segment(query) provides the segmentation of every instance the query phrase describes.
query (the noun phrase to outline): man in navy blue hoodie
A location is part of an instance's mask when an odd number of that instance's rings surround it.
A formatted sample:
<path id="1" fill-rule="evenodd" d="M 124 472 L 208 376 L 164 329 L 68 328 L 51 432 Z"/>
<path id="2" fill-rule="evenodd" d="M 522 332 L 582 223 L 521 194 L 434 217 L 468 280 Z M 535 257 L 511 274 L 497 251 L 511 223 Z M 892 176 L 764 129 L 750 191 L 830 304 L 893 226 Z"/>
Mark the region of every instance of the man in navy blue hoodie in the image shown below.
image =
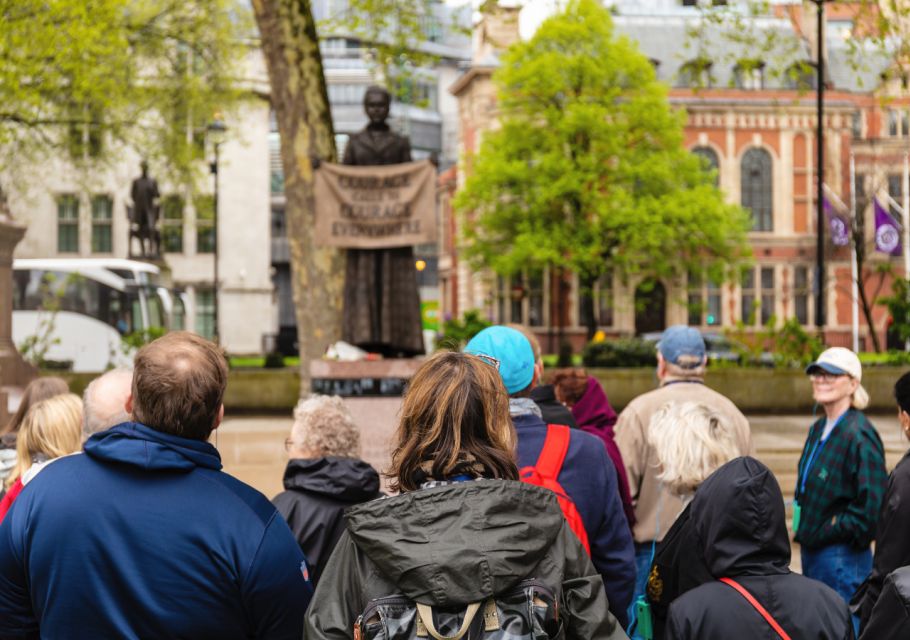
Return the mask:
<path id="1" fill-rule="evenodd" d="M 48 465 L 21 494 L 0 526 L 0 639 L 39 638 L 295 638 L 302 637 L 303 616 L 311 595 L 304 557 L 283 518 L 262 494 L 221 471 L 219 452 L 206 441 L 222 419 L 227 372 L 224 357 L 214 345 L 191 333 L 171 333 L 142 348 L 136 356 L 131 395 L 125 404 L 132 420 L 90 437 L 82 454 L 61 458 Z"/>
<path id="2" fill-rule="evenodd" d="M 625 628 L 627 621 L 627 610 L 632 598 L 636 574 L 633 543 L 618 491 L 615 468 L 601 439 L 579 430 L 571 430 L 568 450 L 557 480 L 579 512 L 589 541 L 592 562 L 602 577 L 610 610 Z M 518 468 L 534 466 L 543 448 L 548 429 L 539 408 L 530 397 L 531 390 L 539 383 L 540 369 L 536 363 L 530 343 L 519 331 L 501 325 L 482 330 L 465 346 L 465 352 L 477 355 L 498 368 L 510 397 L 510 411 L 518 438 Z"/>

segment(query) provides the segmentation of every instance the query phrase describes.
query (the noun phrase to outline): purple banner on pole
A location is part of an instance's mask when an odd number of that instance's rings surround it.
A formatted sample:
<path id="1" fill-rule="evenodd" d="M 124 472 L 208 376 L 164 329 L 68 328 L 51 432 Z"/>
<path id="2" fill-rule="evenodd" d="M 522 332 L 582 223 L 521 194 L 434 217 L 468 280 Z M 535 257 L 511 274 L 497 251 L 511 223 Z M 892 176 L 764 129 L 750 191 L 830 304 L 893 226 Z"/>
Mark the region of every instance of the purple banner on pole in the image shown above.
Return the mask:
<path id="1" fill-rule="evenodd" d="M 879 203 L 878 199 L 874 199 L 875 229 L 875 246 L 877 251 L 895 256 L 900 256 L 902 250 L 900 232 L 900 226 L 890 213 Z"/>
<path id="2" fill-rule="evenodd" d="M 830 231 L 831 242 L 836 246 L 848 246 L 850 242 L 850 233 L 848 220 L 844 217 L 836 210 L 827 196 L 823 196 L 823 208 L 827 218 Z"/>

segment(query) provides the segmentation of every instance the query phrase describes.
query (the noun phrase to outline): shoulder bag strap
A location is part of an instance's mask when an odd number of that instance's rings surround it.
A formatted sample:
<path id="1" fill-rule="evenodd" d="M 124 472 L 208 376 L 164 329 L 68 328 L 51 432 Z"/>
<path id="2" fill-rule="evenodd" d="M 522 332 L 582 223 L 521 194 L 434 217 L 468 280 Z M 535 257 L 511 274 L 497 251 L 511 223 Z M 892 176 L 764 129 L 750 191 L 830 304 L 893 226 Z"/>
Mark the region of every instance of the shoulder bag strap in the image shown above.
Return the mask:
<path id="1" fill-rule="evenodd" d="M 786 633 L 766 609 L 740 584 L 730 578 L 720 578 L 720 581 L 733 588 L 748 601 L 780 637 L 783 640 L 791 640 L 790 636 Z"/>
<path id="2" fill-rule="evenodd" d="M 544 477 L 556 480 L 561 470 L 569 447 L 570 437 L 570 428 L 563 425 L 549 424 L 544 444 L 536 464 L 538 473 Z"/>

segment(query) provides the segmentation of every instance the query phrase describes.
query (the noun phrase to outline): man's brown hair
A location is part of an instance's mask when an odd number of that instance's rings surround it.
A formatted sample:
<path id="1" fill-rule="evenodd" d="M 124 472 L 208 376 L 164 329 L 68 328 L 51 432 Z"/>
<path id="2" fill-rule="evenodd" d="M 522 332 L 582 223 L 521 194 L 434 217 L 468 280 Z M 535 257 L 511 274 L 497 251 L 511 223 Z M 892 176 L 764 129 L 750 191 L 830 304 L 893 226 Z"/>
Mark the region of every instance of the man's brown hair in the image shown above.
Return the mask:
<path id="1" fill-rule="evenodd" d="M 136 355 L 132 383 L 132 416 L 134 420 L 165 433 L 195 440 L 207 440 L 216 423 L 222 403 L 227 379 L 227 367 L 223 353 L 215 344 L 197 335 L 187 332 L 172 332 L 141 348 Z"/>

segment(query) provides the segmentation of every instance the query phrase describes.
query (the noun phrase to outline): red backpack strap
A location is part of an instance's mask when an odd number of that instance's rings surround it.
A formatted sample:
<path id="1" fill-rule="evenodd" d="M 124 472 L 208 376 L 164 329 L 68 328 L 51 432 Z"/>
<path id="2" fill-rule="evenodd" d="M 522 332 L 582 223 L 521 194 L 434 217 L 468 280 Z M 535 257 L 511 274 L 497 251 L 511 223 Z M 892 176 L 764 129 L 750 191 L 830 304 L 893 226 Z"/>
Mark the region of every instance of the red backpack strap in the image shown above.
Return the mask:
<path id="1" fill-rule="evenodd" d="M 570 439 L 570 428 L 563 425 L 549 424 L 545 441 L 536 463 L 537 473 L 546 478 L 556 480 L 561 470 L 568 450 Z"/>
<path id="2" fill-rule="evenodd" d="M 791 640 L 790 636 L 785 632 L 777 622 L 763 606 L 741 585 L 732 579 L 724 577 L 719 580 L 733 588 L 749 602 L 783 640 Z"/>

